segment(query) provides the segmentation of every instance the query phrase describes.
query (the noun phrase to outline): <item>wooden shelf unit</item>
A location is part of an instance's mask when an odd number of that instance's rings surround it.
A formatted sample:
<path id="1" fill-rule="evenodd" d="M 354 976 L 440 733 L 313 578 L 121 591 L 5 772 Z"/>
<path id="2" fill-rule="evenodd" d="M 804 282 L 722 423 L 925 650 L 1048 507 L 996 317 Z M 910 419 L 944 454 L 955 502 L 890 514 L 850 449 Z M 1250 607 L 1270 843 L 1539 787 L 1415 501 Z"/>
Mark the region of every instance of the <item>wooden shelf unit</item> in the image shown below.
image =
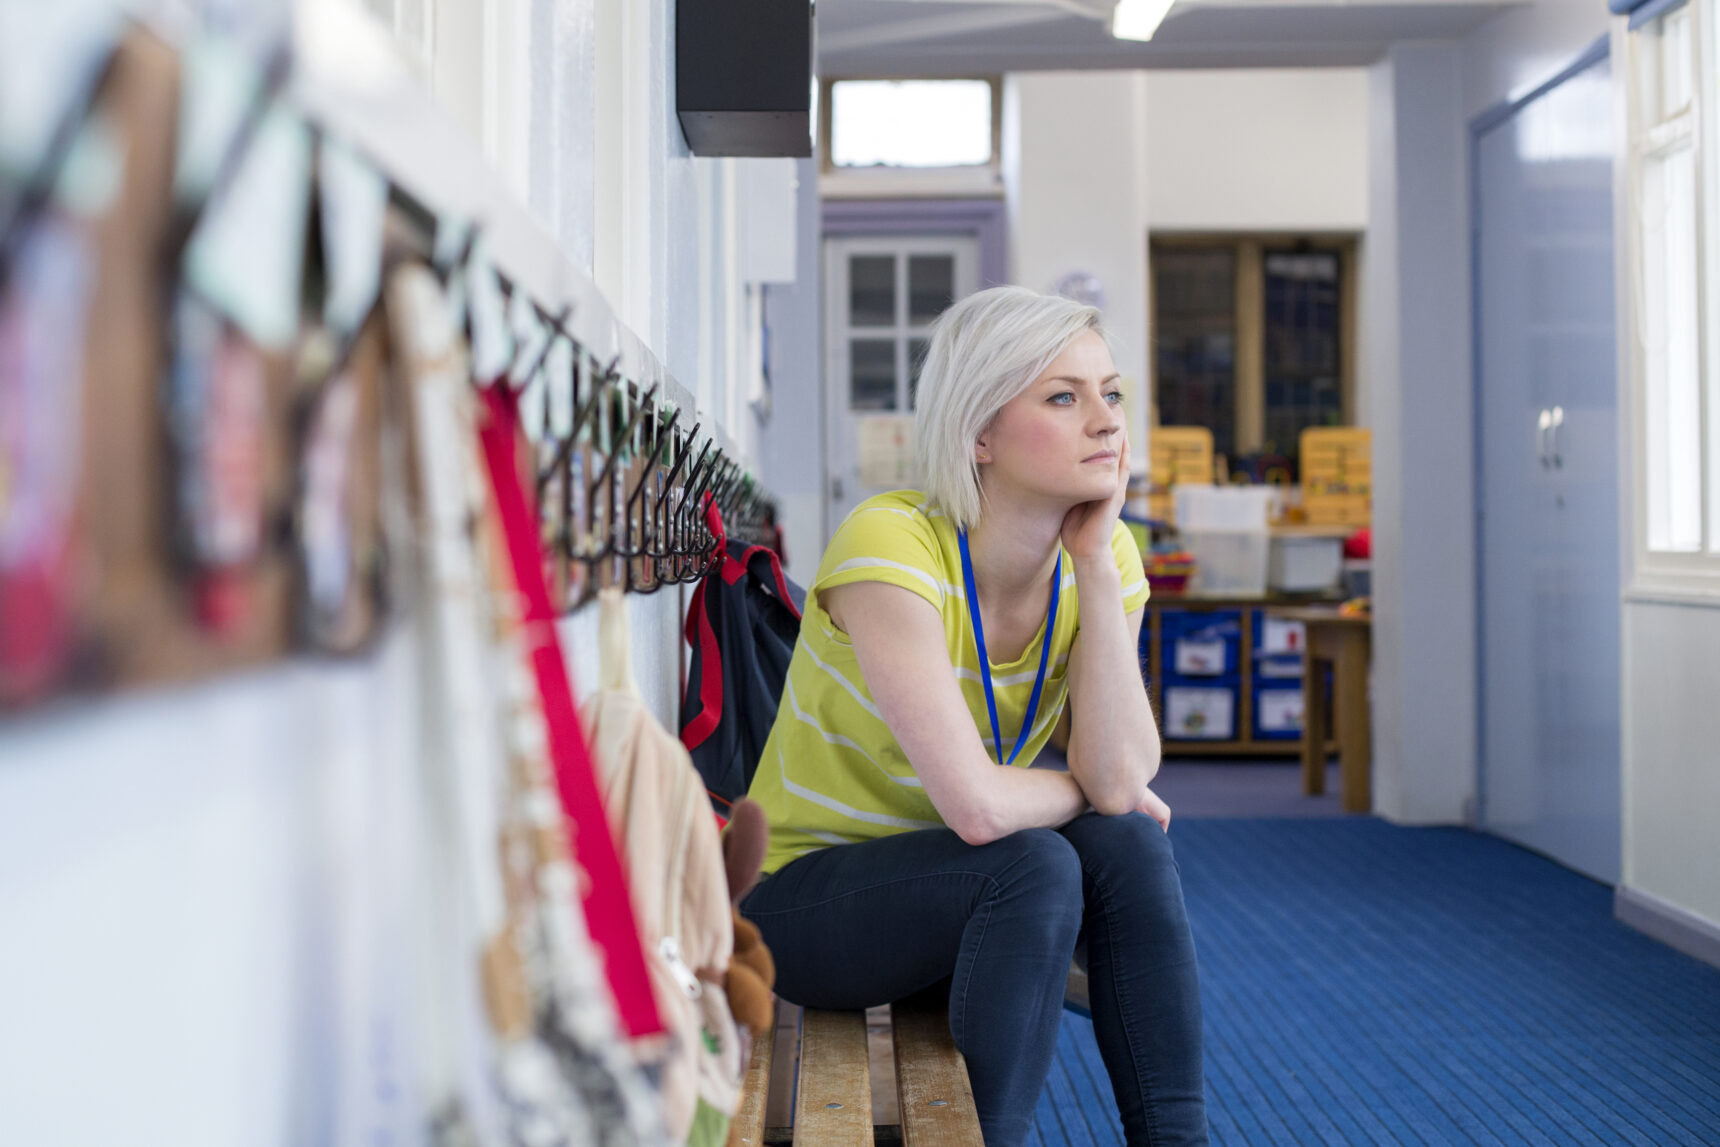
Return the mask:
<path id="1" fill-rule="evenodd" d="M 1149 636 L 1147 669 L 1151 704 L 1160 725 L 1164 757 L 1249 757 L 1270 756 L 1299 757 L 1303 752 L 1304 738 L 1255 739 L 1254 734 L 1254 610 L 1306 604 L 1333 604 L 1342 599 L 1325 596 L 1278 596 L 1230 597 L 1182 596 L 1166 594 L 1148 600 L 1142 631 Z M 1164 708 L 1163 693 L 1167 654 L 1163 639 L 1162 613 L 1166 610 L 1185 610 L 1197 612 L 1241 611 L 1239 657 L 1240 681 L 1235 712 L 1235 736 L 1227 740 L 1173 739 L 1164 735 Z"/>

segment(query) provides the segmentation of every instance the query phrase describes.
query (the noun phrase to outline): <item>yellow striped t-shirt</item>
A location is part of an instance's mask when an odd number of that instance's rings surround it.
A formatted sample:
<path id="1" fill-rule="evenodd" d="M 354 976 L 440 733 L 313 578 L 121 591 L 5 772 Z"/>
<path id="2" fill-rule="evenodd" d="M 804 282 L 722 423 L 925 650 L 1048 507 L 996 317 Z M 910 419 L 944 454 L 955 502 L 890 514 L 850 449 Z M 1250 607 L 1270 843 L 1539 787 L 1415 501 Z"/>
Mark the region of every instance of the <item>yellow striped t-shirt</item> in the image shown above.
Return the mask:
<path id="1" fill-rule="evenodd" d="M 800 632 L 777 715 L 748 794 L 762 805 L 772 827 L 763 871 L 770 874 L 797 857 L 820 848 L 943 824 L 914 770 L 874 704 L 847 636 L 834 626 L 819 598 L 823 590 L 859 581 L 881 581 L 914 591 L 939 609 L 951 664 L 984 747 L 997 759 L 965 594 L 957 535 L 949 519 L 919 491 L 905 490 L 875 496 L 860 504 L 838 528 L 807 595 Z M 1080 622 L 1074 573 L 1067 558 L 1062 564 L 1061 598 L 1041 700 L 1033 728 L 1015 763 L 1026 767 L 1048 739 L 1067 701 L 1067 658 Z M 1046 638 L 1043 626 L 1017 660 L 991 666 L 994 690 L 1006 757 L 1019 733 Z M 1140 555 L 1129 531 L 1119 522 L 1111 542 L 1121 576 L 1125 613 L 1140 609 L 1149 596 Z"/>

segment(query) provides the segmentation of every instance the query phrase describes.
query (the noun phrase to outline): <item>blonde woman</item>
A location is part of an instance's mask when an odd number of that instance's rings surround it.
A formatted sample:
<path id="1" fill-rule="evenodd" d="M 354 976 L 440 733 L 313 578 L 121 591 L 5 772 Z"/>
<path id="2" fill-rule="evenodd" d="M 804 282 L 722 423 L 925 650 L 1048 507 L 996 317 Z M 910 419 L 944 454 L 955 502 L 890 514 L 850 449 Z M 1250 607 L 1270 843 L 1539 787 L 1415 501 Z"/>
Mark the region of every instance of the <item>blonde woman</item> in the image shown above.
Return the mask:
<path id="1" fill-rule="evenodd" d="M 765 879 L 742 905 L 776 955 L 779 994 L 803 1006 L 852 1009 L 889 1002 L 924 990 L 947 991 L 951 1031 L 966 1059 L 986 1144 L 1003 1147 L 1024 1142 L 1052 1059 L 1070 961 L 1079 941 L 1086 954 L 1094 1028 L 1131 1144 L 1206 1143 L 1197 965 L 1167 831 L 1171 812 L 1150 790 L 1161 748 L 1135 653 L 1147 594 L 1140 556 L 1120 520 L 1130 456 L 1117 373 L 1094 308 L 1014 286 L 982 291 L 952 306 L 937 323 L 918 385 L 917 454 L 925 491 L 901 490 L 862 502 L 836 532 L 813 582 L 778 715 L 750 789 L 772 821 Z M 1026 768 L 1061 723 L 1067 731 L 1068 772 Z"/>

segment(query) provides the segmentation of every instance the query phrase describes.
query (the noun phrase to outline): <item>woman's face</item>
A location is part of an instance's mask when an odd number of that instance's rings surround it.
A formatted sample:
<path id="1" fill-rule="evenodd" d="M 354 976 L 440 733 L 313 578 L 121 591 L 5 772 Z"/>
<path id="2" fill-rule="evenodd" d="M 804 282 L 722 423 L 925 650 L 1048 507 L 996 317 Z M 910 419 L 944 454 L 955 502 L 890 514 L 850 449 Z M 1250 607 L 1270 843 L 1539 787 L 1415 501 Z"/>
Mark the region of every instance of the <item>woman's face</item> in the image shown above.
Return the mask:
<path id="1" fill-rule="evenodd" d="M 1119 455 L 1124 449 L 1125 425 L 1119 377 L 1105 341 L 1090 329 L 1073 340 L 1023 392 L 1004 406 L 976 442 L 976 460 L 981 464 L 981 480 L 990 498 L 1014 497 L 1074 504 L 1108 497 L 1117 489 Z"/>

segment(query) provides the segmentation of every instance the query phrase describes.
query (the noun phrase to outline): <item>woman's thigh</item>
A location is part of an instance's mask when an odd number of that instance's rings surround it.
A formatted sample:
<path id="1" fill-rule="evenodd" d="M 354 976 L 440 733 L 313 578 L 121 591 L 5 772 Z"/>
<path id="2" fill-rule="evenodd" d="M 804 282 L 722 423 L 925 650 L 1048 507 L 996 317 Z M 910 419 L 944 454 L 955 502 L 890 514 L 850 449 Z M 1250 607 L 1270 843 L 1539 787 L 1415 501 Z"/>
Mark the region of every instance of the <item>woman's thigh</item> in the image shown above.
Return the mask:
<path id="1" fill-rule="evenodd" d="M 740 910 L 759 927 L 777 965 L 777 994 L 802 1006 L 842 1009 L 876 1006 L 909 996 L 953 974 L 968 922 L 987 899 L 1008 888 L 1034 895 L 1042 886 L 1048 899 L 1073 894 L 1079 903 L 1079 871 L 1069 843 L 1050 830 L 1028 830 L 979 847 L 966 844 L 950 829 L 929 829 L 828 848 L 793 861 L 760 884 L 744 901 Z"/>

